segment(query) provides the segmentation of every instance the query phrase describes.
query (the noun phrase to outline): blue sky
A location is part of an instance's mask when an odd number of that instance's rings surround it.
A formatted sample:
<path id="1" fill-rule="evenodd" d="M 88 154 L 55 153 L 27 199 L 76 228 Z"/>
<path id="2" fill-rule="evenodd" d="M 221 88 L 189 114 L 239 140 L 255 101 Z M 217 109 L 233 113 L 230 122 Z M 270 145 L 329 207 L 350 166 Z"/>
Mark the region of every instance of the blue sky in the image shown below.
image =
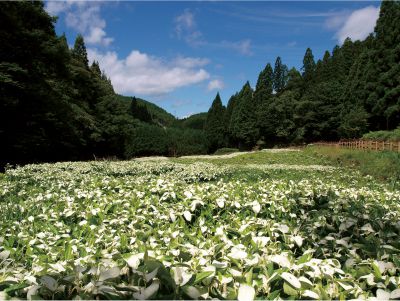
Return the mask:
<path id="1" fill-rule="evenodd" d="M 301 68 L 303 56 L 307 47 L 311 48 L 316 60 L 322 57 L 325 50 L 331 50 L 348 36 L 354 40 L 363 39 L 372 31 L 379 13 L 379 2 L 322 1 L 241 2 L 223 2 L 213 1 L 191 2 L 150 2 L 116 1 L 99 2 L 95 1 L 48 1 L 45 6 L 48 12 L 59 17 L 55 27 L 58 34 L 65 33 L 71 46 L 78 32 L 84 36 L 90 60 L 97 60 L 110 78 L 117 93 L 140 97 L 155 103 L 178 117 L 207 111 L 218 90 L 225 105 L 230 96 L 240 89 L 248 79 L 254 87 L 258 75 L 268 62 L 273 65 L 277 56 L 281 56 L 284 63 L 291 67 Z"/>

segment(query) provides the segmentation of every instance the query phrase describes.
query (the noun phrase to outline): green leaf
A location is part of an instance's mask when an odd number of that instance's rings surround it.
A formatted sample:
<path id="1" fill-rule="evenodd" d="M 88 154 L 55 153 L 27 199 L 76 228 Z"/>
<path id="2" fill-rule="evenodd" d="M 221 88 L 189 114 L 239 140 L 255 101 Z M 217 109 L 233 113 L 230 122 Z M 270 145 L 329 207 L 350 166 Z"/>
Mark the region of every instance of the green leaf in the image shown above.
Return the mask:
<path id="1" fill-rule="evenodd" d="M 203 272 L 196 274 L 194 282 L 194 284 L 198 284 L 199 283 L 203 280 L 214 274 L 216 272 L 210 271 L 205 271 L 207 272 Z"/>
<path id="2" fill-rule="evenodd" d="M 382 273 L 381 275 L 380 269 L 377 263 L 375 262 L 372 263 L 372 269 L 373 267 L 374 274 L 377 279 L 381 279 L 382 277 Z"/>
<path id="3" fill-rule="evenodd" d="M 252 285 L 253 275 L 253 268 L 252 268 L 245 274 L 246 284 L 250 286 Z"/>
<path id="4" fill-rule="evenodd" d="M 18 291 L 27 287 L 30 286 L 29 284 L 25 283 L 19 283 L 21 284 L 16 284 L 9 287 L 4 290 L 5 293 L 9 294 L 13 292 Z"/>
<path id="5" fill-rule="evenodd" d="M 298 295 L 298 291 L 296 289 L 286 282 L 285 281 L 283 285 L 284 293 L 290 296 L 296 296 Z"/>

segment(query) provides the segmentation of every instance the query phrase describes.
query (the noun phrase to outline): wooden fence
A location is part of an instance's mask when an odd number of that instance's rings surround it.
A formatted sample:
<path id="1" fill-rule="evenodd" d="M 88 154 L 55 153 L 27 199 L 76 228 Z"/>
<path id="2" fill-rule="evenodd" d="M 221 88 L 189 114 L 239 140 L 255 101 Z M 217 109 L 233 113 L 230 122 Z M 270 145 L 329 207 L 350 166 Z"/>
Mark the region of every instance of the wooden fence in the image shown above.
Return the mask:
<path id="1" fill-rule="evenodd" d="M 336 142 L 318 142 L 312 144 L 318 145 L 329 146 L 352 149 L 371 150 L 381 151 L 386 150 L 391 151 L 400 152 L 400 141 L 395 142 L 383 141 L 360 140 L 343 140 Z"/>

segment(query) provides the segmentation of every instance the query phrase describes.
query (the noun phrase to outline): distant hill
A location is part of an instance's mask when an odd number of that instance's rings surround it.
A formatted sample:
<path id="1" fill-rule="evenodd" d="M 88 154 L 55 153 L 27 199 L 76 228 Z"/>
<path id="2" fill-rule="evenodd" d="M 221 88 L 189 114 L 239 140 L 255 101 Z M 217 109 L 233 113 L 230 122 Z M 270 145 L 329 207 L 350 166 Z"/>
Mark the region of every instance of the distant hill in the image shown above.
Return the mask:
<path id="1" fill-rule="evenodd" d="M 172 126 L 177 120 L 174 116 L 155 104 L 140 98 L 136 98 L 139 104 L 145 105 L 152 116 L 154 121 L 158 122 L 159 123 L 164 126 Z M 129 107 L 132 98 L 131 96 L 127 96 L 117 95 L 118 99 L 126 103 L 127 107 Z"/>
<path id="2" fill-rule="evenodd" d="M 185 118 L 178 120 L 179 126 L 186 128 L 188 128 L 202 130 L 204 129 L 204 125 L 207 118 L 207 113 L 205 112 L 200 113 L 194 114 L 186 118 Z"/>

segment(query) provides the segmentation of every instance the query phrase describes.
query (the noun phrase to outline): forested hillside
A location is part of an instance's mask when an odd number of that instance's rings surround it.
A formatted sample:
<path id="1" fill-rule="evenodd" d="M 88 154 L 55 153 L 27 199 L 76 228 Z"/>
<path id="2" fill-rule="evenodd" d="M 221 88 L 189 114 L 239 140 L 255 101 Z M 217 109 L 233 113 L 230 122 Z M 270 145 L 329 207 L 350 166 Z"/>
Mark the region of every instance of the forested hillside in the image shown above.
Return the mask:
<path id="1" fill-rule="evenodd" d="M 33 162 L 73 160 L 89 160 L 101 157 L 128 158 L 145 155 L 169 155 L 174 156 L 212 152 L 222 147 L 237 147 L 243 149 L 250 149 L 258 145 L 296 144 L 320 140 L 331 140 L 358 137 L 371 130 L 391 130 L 398 127 L 400 119 L 400 2 L 383 1 L 374 34 L 363 41 L 346 40 L 342 46 L 337 46 L 316 62 L 311 49 L 306 49 L 302 70 L 289 69 L 278 56 L 273 67 L 269 62 L 260 73 L 254 90 L 248 81 L 242 89 L 230 98 L 225 108 L 218 93 L 208 112 L 199 114 L 180 120 L 153 104 L 142 99 L 122 96 L 115 93 L 110 80 L 102 70 L 98 62 L 89 63 L 83 38 L 80 34 L 70 50 L 65 36 L 57 36 L 54 29 L 55 19 L 47 14 L 42 2 L 0 2 L 0 89 L 1 93 L 0 124 L 1 155 L 0 166 Z"/>
<path id="2" fill-rule="evenodd" d="M 111 157 L 126 158 L 139 155 L 176 155 L 206 152 L 202 131 L 183 127 L 172 127 L 177 121 L 175 117 L 155 105 L 144 100 L 117 95 L 114 91 L 111 82 L 96 61 L 89 65 L 85 44 L 82 36 L 77 37 L 73 48 L 70 50 L 65 36 L 57 36 L 54 29 L 55 19 L 49 16 L 44 9 L 44 3 L 37 1 L 26 1 L 22 2 L 0 2 L 0 79 L 1 101 L 0 116 L 1 166 L 7 163 L 20 164 L 31 162 L 70 160 L 86 160 L 101 157 Z"/>
<path id="3" fill-rule="evenodd" d="M 218 95 L 211 106 L 205 128 L 212 150 L 224 146 L 251 148 L 258 144 L 262 145 L 293 144 L 323 140 L 331 141 L 343 138 L 358 138 L 368 131 L 389 130 L 399 127 L 400 117 L 400 2 L 390 1 L 382 1 L 380 16 L 373 34 L 363 41 L 353 41 L 346 39 L 342 46 L 335 46 L 332 52 L 326 51 L 323 57 L 316 62 L 311 49 L 306 50 L 303 60 L 303 68 L 299 71 L 293 68 L 289 70 L 278 56 L 273 67 L 268 63 L 260 73 L 254 91 L 247 81 L 240 91 L 231 97 L 226 108 L 222 106 Z"/>

